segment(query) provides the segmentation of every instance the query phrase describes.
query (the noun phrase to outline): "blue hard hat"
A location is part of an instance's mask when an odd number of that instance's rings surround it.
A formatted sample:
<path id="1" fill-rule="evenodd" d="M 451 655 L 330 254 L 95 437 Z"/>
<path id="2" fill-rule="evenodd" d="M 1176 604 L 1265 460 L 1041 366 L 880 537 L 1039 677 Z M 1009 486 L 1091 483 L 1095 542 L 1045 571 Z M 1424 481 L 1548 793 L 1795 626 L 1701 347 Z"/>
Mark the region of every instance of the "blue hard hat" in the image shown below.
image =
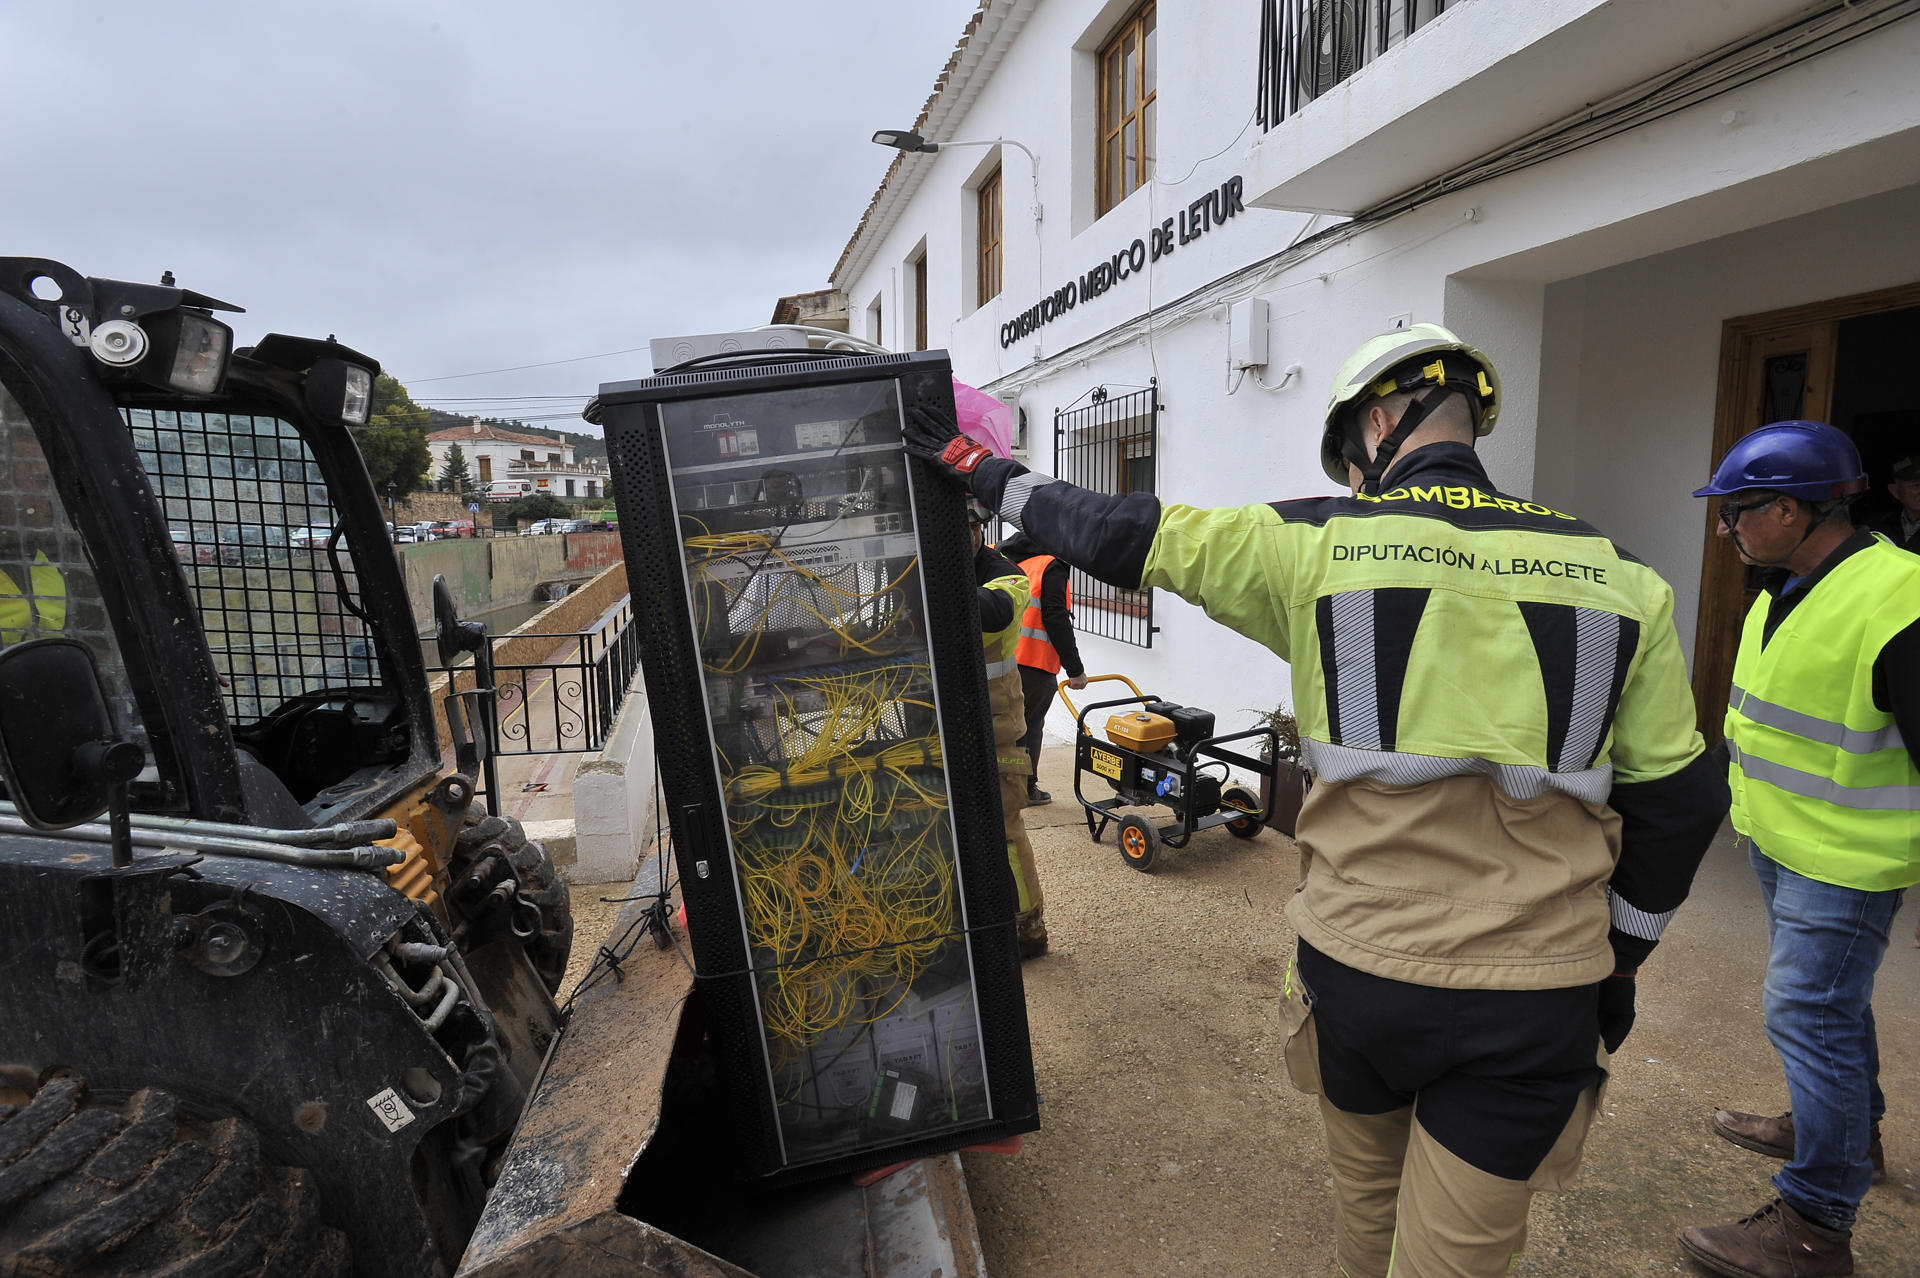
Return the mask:
<path id="1" fill-rule="evenodd" d="M 1829 424 L 1804 420 L 1792 420 L 1768 424 L 1737 440 L 1718 465 L 1709 484 L 1692 492 L 1695 497 L 1717 496 L 1762 488 L 1813 502 L 1828 501 L 1865 490 L 1867 478 L 1857 449 L 1845 434 Z"/>

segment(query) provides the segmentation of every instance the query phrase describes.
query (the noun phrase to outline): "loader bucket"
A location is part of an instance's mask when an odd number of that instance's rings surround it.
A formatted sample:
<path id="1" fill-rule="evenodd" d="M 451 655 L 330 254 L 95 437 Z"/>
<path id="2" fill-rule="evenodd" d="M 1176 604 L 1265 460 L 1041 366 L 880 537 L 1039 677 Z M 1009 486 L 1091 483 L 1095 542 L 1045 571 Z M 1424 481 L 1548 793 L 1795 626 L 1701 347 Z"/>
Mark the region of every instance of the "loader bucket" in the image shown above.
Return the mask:
<path id="1" fill-rule="evenodd" d="M 972 1209 L 958 1155 L 918 1160 L 864 1188 L 843 1179 L 777 1189 L 734 1182 L 695 1163 L 723 1156 L 727 1138 L 704 1108 L 683 1106 L 678 1080 L 701 1036 L 697 981 L 681 955 L 690 952 L 684 932 L 675 931 L 679 947 L 659 948 L 645 936 L 620 963 L 621 978 L 601 980 L 579 997 L 524 1115 L 455 1278 L 640 1278 L 895 1278 L 932 1273 L 985 1278 Z M 644 901 L 630 901 L 611 934 L 619 938 L 645 914 Z M 651 889 L 636 881 L 633 897 Z"/>

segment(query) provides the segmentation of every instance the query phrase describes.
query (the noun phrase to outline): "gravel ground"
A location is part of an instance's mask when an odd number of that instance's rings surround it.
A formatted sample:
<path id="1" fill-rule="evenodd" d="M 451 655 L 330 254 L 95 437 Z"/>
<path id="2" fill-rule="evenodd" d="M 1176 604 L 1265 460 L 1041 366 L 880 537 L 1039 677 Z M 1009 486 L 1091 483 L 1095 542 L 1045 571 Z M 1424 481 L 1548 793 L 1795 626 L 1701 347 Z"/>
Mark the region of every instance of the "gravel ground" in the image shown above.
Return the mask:
<path id="1" fill-rule="evenodd" d="M 1314 1101 L 1291 1090 L 1280 1056 L 1275 1001 L 1294 937 L 1281 914 L 1298 872 L 1291 841 L 1270 832 L 1244 842 L 1217 828 L 1182 849 L 1163 849 L 1150 875 L 1126 867 L 1109 831 L 1101 844 L 1090 843 L 1072 794 L 1069 749 L 1057 747 L 1043 758 L 1042 780 L 1056 802 L 1027 812 L 1043 879 L 1053 951 L 1024 967 L 1043 1122 L 1019 1156 L 964 1155 L 989 1273 L 996 1278 L 1153 1278 L 1179 1274 L 1300 1276 L 1332 1274 L 1331 1192 Z M 1536 1198 L 1521 1278 L 1603 1278 L 1631 1274 L 1699 1274 L 1673 1241 L 1681 1225 L 1733 1219 L 1769 1199 L 1770 1162 L 1711 1136 L 1706 1125 L 1715 1106 L 1772 1112 L 1785 1107 L 1785 1088 L 1759 1022 L 1765 926 L 1745 854 L 1723 839 L 1642 980 L 1640 1019 L 1616 1065 L 1604 1115 L 1588 1141 L 1585 1171 L 1569 1194 Z M 1920 1277 L 1920 950 L 1910 947 L 1916 905 L 1910 902 L 1897 924 L 1876 997 L 1889 1114 L 1883 1128 L 1893 1177 L 1869 1195 L 1854 1235 L 1857 1274 Z M 613 918 L 626 885 L 576 886 L 575 979 Z"/>

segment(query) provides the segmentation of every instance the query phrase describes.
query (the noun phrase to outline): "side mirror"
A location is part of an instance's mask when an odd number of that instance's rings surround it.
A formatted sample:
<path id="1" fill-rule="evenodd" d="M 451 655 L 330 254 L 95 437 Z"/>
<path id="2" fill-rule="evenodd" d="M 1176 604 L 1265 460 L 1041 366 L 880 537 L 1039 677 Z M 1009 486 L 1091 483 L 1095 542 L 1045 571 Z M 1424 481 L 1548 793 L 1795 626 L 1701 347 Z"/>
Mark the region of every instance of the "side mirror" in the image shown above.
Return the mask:
<path id="1" fill-rule="evenodd" d="M 436 573 L 433 581 L 432 596 L 437 654 L 442 667 L 451 668 L 455 659 L 463 653 L 479 651 L 486 643 L 486 631 L 483 623 L 461 621 L 444 576 Z"/>
<path id="2" fill-rule="evenodd" d="M 0 652 L 0 776 L 20 817 L 35 829 L 59 830 L 90 822 L 111 809 L 125 810 L 125 787 L 145 764 L 144 750 L 117 737 L 93 655 L 85 645 L 71 638 L 50 637 L 14 645 Z"/>

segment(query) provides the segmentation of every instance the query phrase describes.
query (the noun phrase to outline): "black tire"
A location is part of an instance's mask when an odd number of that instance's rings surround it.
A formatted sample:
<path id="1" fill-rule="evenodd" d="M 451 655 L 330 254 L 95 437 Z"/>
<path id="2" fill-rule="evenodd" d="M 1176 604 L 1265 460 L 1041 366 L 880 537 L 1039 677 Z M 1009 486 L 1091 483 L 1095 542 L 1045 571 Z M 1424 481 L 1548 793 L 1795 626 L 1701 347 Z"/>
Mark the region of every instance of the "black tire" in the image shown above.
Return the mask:
<path id="1" fill-rule="evenodd" d="M 1128 815 L 1120 818 L 1117 840 L 1122 857 L 1134 869 L 1145 872 L 1152 870 L 1158 846 L 1158 837 L 1152 826 L 1140 816 Z"/>
<path id="2" fill-rule="evenodd" d="M 1259 813 L 1261 806 L 1258 796 L 1243 787 L 1233 786 L 1223 791 L 1220 800 L 1222 809 L 1234 809 L 1247 813 Z M 1262 822 L 1254 815 L 1235 818 L 1225 823 L 1229 832 L 1237 838 L 1250 839 L 1256 837 L 1263 828 Z"/>
<path id="3" fill-rule="evenodd" d="M 569 886 L 557 871 L 543 844 L 528 839 L 521 823 L 512 817 L 495 817 L 478 810 L 470 811 L 456 845 L 456 856 L 470 863 L 497 854 L 511 866 L 519 882 L 517 897 L 538 907 L 540 922 L 537 933 L 523 942 L 528 956 L 550 993 L 557 993 L 566 973 L 574 930 Z"/>
<path id="4" fill-rule="evenodd" d="M 304 1170 L 273 1167 L 264 1162 L 254 1129 L 236 1117 L 198 1125 L 181 1116 L 170 1093 L 144 1088 L 116 1105 L 88 1095 L 82 1079 L 52 1077 L 20 1104 L 0 1105 L 0 1274 L 224 1278 L 255 1274 L 264 1278 L 332 1278 L 350 1273 L 351 1254 L 344 1234 L 322 1222 L 317 1184 Z"/>

